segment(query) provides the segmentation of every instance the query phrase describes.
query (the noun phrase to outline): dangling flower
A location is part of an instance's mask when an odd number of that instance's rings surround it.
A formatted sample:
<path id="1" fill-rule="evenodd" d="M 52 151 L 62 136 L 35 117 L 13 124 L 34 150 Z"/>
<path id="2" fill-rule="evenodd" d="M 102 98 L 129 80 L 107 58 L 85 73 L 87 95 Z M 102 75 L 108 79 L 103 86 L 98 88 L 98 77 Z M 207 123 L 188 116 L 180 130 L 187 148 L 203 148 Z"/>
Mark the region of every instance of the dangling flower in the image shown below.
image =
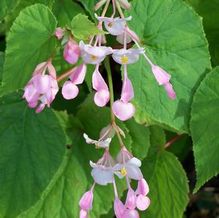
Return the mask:
<path id="1" fill-rule="evenodd" d="M 38 113 L 42 111 L 45 107 L 46 106 L 50 107 L 50 105 L 55 98 L 56 95 L 58 91 L 58 84 L 56 80 L 56 73 L 55 69 L 50 61 L 46 62 L 44 62 L 38 65 L 37 66 L 33 73 L 33 76 L 24 89 L 24 93 L 23 98 L 25 98 L 28 103 L 28 106 L 32 108 L 36 108 L 36 112 Z M 48 71 L 48 74 L 46 74 L 46 71 Z"/>
<path id="2" fill-rule="evenodd" d="M 78 60 L 80 56 L 80 48 L 78 44 L 73 39 L 69 39 L 65 46 L 63 56 L 64 54 L 64 58 L 69 64 L 73 64 L 77 63 Z"/>
<path id="3" fill-rule="evenodd" d="M 126 22 L 131 20 L 132 18 L 131 16 L 127 18 L 118 18 L 120 17 L 115 18 L 101 17 L 97 17 L 99 16 L 95 15 L 97 19 L 101 22 L 103 22 L 106 29 L 111 35 L 113 35 L 117 36 L 123 34 L 125 30 L 126 24 Z"/>
<path id="4" fill-rule="evenodd" d="M 97 163 L 93 163 L 91 160 L 90 163 L 91 167 L 93 168 L 91 174 L 95 182 L 96 183 L 100 185 L 104 185 L 104 186 L 110 183 L 113 183 L 114 179 L 114 170 L 113 165 L 115 164 L 114 161 L 109 153 L 108 149 L 107 151 L 106 149 L 103 156 Z"/>
<path id="5" fill-rule="evenodd" d="M 131 82 L 128 78 L 127 71 L 127 67 L 128 66 L 124 65 L 124 77 L 122 91 L 120 100 L 115 101 L 113 104 L 112 108 L 113 112 L 117 118 L 123 121 L 125 121 L 129 119 L 133 116 L 135 112 L 135 108 L 133 104 L 131 103 L 130 102 L 134 96 L 134 94 L 133 87 Z"/>
<path id="6" fill-rule="evenodd" d="M 170 84 L 171 75 L 170 75 L 165 71 L 163 69 L 156 65 L 152 65 L 152 71 L 159 85 L 163 85 L 169 97 L 169 98 L 174 99 L 176 98 L 176 94 L 173 88 L 171 82 Z"/>
<path id="7" fill-rule="evenodd" d="M 72 69 L 72 72 L 69 78 L 71 79 L 67 81 L 66 81 L 63 86 L 62 90 L 62 94 L 64 98 L 68 100 L 73 99 L 78 96 L 79 90 L 77 86 L 77 85 L 82 84 L 85 78 L 86 73 L 87 69 L 86 65 L 85 64 L 81 64 L 81 65 Z"/>
<path id="8" fill-rule="evenodd" d="M 97 65 L 95 70 L 92 76 L 92 81 L 93 89 L 96 90 L 95 96 L 94 97 L 94 101 L 97 106 L 102 107 L 103 107 L 108 103 L 110 96 L 109 90 L 107 85 L 99 71 L 99 65 Z"/>
<path id="9" fill-rule="evenodd" d="M 109 148 L 109 146 L 111 142 L 111 140 L 115 133 L 115 130 L 111 127 L 113 126 L 109 125 L 108 126 L 103 128 L 100 133 L 100 138 L 97 140 L 90 139 L 87 134 L 84 133 L 83 136 L 85 139 L 87 144 L 95 144 L 96 146 L 96 148 Z"/>
<path id="10" fill-rule="evenodd" d="M 113 50 L 113 54 L 112 56 L 114 60 L 114 61 L 122 65 L 131 64 L 136 63 L 139 59 L 139 55 L 144 53 L 144 49 L 143 48 L 139 49 L 135 49 L 131 48 L 132 49 L 119 49 Z"/>
<path id="11" fill-rule="evenodd" d="M 85 45 L 83 41 L 82 40 L 79 44 L 81 50 L 81 54 L 83 59 L 86 64 L 92 64 L 96 65 L 101 63 L 105 58 L 108 55 L 112 53 L 112 49 L 111 47 L 99 46 L 93 46 L 86 44 Z"/>
<path id="12" fill-rule="evenodd" d="M 118 1 L 120 4 L 122 8 L 127 10 L 131 8 L 131 4 L 127 1 L 129 0 L 118 0 Z"/>
<path id="13" fill-rule="evenodd" d="M 92 210 L 93 198 L 93 194 L 94 184 L 91 189 L 92 190 L 87 191 L 89 192 L 84 193 L 84 194 L 81 198 L 79 203 L 80 209 L 80 218 L 87 218 L 88 216 L 89 211 Z"/>

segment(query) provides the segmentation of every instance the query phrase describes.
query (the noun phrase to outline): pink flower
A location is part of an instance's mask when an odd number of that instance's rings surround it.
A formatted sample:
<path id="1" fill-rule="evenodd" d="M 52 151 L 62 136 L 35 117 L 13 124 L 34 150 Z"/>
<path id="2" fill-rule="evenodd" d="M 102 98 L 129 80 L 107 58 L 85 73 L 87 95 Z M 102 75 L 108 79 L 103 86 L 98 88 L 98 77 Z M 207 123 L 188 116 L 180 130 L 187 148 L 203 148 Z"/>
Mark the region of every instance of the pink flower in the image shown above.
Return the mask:
<path id="1" fill-rule="evenodd" d="M 125 206 L 124 205 L 118 197 L 116 197 L 114 201 L 114 211 L 117 218 L 123 218 L 123 215 L 125 210 Z"/>
<path id="2" fill-rule="evenodd" d="M 85 193 L 84 194 L 81 198 L 79 202 L 80 210 L 80 218 L 88 218 L 88 214 L 91 209 L 92 211 L 93 197 L 93 193 L 94 185 L 93 185 L 90 191 L 89 191 Z"/>
<path id="3" fill-rule="evenodd" d="M 112 56 L 115 62 L 116 62 L 123 65 L 136 63 L 139 59 L 139 55 L 144 53 L 144 49 L 143 48 L 141 49 L 136 49 L 130 48 L 132 49 L 117 49 L 113 50 L 113 54 Z"/>
<path id="4" fill-rule="evenodd" d="M 161 68 L 160 67 L 156 65 L 152 65 L 152 71 L 159 85 L 163 85 L 169 97 L 169 98 L 174 99 L 176 98 L 176 94 L 173 88 L 171 82 L 170 84 L 171 75 L 169 74 Z"/>
<path id="5" fill-rule="evenodd" d="M 66 44 L 64 49 L 64 53 L 63 54 L 64 58 L 68 63 L 73 64 L 77 63 L 78 60 L 80 56 L 80 50 L 79 46 L 73 39 L 69 39 L 69 40 Z"/>
<path id="6" fill-rule="evenodd" d="M 59 27 L 57 29 L 56 27 L 55 35 L 59 41 L 60 40 L 63 38 L 65 30 Z"/>
<path id="7" fill-rule="evenodd" d="M 63 86 L 62 90 L 62 94 L 64 98 L 68 100 L 73 99 L 78 96 L 79 90 L 77 86 L 77 85 L 82 84 L 85 78 L 87 68 L 85 64 L 81 64 L 81 65 L 72 69 L 72 72 L 69 78 L 71 79 L 67 81 L 66 81 Z"/>
<path id="8" fill-rule="evenodd" d="M 23 98 L 25 98 L 28 103 L 28 106 L 32 108 L 36 108 L 36 112 L 38 113 L 42 111 L 45 107 L 46 106 L 50 107 L 50 105 L 55 98 L 56 95 L 58 91 L 58 84 L 56 80 L 56 73 L 55 69 L 50 61 L 46 62 L 44 62 L 38 65 L 35 69 L 33 73 L 33 76 L 24 89 L 24 93 Z M 48 71 L 48 74 L 46 74 L 46 71 Z"/>
<path id="9" fill-rule="evenodd" d="M 111 47 L 99 46 L 93 46 L 86 44 L 85 45 L 83 41 L 82 40 L 79 44 L 81 51 L 81 55 L 83 59 L 86 64 L 92 64 L 96 65 L 101 63 L 104 60 L 106 56 L 112 53 L 112 49 Z"/>
<path id="10" fill-rule="evenodd" d="M 103 22 L 106 29 L 111 35 L 113 35 L 117 36 L 123 34 L 125 30 L 126 25 L 126 21 L 130 21 L 132 18 L 133 17 L 123 18 L 118 18 L 120 17 L 115 18 L 103 17 L 98 17 L 96 14 L 96 18 L 101 22 Z"/>
<path id="11" fill-rule="evenodd" d="M 102 107 L 103 107 L 108 103 L 110 96 L 109 90 L 107 85 L 99 71 L 99 65 L 97 65 L 92 77 L 92 83 L 94 90 L 96 90 L 95 96 L 94 97 L 94 101 L 97 106 Z"/>
<path id="12" fill-rule="evenodd" d="M 128 102 L 134 97 L 134 93 L 133 88 L 131 81 L 128 79 L 126 67 L 125 65 L 124 72 L 124 78 L 122 90 L 121 96 L 120 100 L 115 101 L 112 108 L 113 112 L 117 118 L 123 121 L 125 121 L 129 119 L 133 116 L 135 112 L 135 108 L 132 103 Z"/>

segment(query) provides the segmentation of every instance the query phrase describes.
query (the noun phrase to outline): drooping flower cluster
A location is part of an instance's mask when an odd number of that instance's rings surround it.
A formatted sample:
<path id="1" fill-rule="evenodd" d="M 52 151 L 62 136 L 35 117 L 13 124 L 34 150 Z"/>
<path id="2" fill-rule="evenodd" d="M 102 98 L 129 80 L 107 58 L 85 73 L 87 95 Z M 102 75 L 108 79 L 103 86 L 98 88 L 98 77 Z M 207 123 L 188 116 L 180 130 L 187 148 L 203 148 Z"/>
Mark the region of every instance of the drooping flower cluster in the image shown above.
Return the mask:
<path id="1" fill-rule="evenodd" d="M 81 198 L 79 203 L 80 209 L 80 218 L 87 218 L 90 210 L 92 210 L 92 206 L 94 198 L 93 195 L 94 188 L 96 184 L 105 186 L 112 183 L 114 190 L 114 211 L 117 218 L 139 218 L 138 210 L 143 211 L 147 209 L 150 204 L 150 200 L 147 196 L 149 189 L 148 185 L 146 181 L 143 177 L 142 173 L 140 169 L 141 165 L 141 161 L 133 156 L 126 148 L 125 145 L 121 146 L 121 149 L 115 161 L 109 153 L 109 147 L 111 140 L 115 132 L 111 124 L 102 130 L 100 136 L 100 140 L 93 140 L 89 138 L 85 133 L 84 136 L 85 139 L 88 144 L 95 144 L 99 148 L 104 148 L 105 150 L 103 155 L 101 159 L 99 159 L 97 163 L 90 161 L 90 165 L 92 168 L 91 174 L 94 180 L 94 183 L 89 191 L 84 194 Z M 126 200 L 124 204 L 119 198 L 119 194 L 115 180 L 115 176 L 121 179 L 125 179 L 127 184 L 128 190 Z M 131 186 L 131 181 L 135 179 L 138 183 L 138 187 L 135 191 Z"/>

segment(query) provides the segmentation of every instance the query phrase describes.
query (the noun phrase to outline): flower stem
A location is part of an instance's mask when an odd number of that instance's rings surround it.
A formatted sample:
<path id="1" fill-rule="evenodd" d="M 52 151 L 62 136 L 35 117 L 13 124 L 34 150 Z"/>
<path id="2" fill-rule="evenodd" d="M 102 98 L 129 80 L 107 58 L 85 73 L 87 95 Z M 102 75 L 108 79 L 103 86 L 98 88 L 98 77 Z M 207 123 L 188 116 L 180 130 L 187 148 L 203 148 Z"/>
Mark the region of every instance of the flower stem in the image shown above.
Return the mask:
<path id="1" fill-rule="evenodd" d="M 119 2 L 116 0 L 116 6 L 121 18 L 124 18 L 125 17 Z"/>

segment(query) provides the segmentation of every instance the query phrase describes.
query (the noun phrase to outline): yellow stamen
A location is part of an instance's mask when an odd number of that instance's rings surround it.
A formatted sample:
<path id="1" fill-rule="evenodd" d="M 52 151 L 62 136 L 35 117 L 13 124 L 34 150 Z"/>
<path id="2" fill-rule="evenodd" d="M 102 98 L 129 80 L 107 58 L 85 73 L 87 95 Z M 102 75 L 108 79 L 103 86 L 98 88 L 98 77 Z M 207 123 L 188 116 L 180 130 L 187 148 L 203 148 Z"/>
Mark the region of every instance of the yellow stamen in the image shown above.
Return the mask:
<path id="1" fill-rule="evenodd" d="M 125 55 L 124 54 L 121 58 L 121 63 L 123 64 L 127 64 L 129 60 L 129 58 Z"/>
<path id="2" fill-rule="evenodd" d="M 97 59 L 98 58 L 94 55 L 91 55 L 91 59 L 92 61 L 96 61 Z"/>
<path id="3" fill-rule="evenodd" d="M 126 176 L 127 174 L 127 172 L 124 166 L 121 170 L 121 172 L 122 176 Z"/>

